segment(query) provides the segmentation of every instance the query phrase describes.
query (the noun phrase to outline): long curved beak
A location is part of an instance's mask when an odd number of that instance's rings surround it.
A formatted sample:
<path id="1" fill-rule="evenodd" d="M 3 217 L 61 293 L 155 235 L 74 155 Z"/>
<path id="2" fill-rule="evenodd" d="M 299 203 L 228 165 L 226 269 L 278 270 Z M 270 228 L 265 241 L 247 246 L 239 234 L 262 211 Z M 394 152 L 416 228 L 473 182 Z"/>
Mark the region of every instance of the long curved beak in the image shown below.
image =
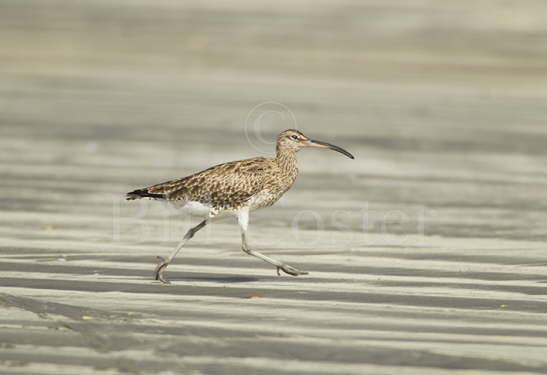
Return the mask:
<path id="1" fill-rule="evenodd" d="M 339 152 L 343 154 L 351 159 L 354 159 L 354 156 L 350 153 L 342 148 L 326 142 L 315 140 L 311 140 L 311 139 L 305 142 L 306 146 L 311 147 L 326 148 Z"/>

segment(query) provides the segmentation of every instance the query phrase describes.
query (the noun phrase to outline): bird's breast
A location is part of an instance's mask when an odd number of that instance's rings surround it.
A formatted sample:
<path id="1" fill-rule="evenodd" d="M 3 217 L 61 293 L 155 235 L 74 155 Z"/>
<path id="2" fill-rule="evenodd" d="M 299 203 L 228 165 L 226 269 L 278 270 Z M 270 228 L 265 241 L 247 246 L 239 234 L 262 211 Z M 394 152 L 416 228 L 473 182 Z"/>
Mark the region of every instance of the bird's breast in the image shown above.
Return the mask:
<path id="1" fill-rule="evenodd" d="M 296 176 L 290 176 L 289 178 L 278 180 L 274 183 L 268 184 L 264 189 L 257 193 L 253 195 L 248 204 L 251 209 L 254 209 L 271 206 L 280 199 L 285 192 L 289 190 L 292 185 L 294 181 Z"/>
<path id="2" fill-rule="evenodd" d="M 271 206 L 282 196 L 283 192 L 279 192 L 267 190 L 264 190 L 252 196 L 248 203 L 249 209 L 256 209 Z"/>

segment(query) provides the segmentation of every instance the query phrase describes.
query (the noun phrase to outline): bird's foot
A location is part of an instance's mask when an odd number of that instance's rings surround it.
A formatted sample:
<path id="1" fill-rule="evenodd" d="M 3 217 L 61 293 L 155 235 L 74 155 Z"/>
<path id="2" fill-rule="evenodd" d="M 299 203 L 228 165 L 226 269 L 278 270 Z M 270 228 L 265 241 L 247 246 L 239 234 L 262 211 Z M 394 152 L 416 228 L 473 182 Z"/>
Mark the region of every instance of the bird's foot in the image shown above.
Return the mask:
<path id="1" fill-rule="evenodd" d="M 155 280 L 158 280 L 164 284 L 170 284 L 170 282 L 164 278 L 164 273 L 167 267 L 170 263 L 170 260 L 166 258 L 159 256 L 157 257 L 160 261 L 156 267 L 154 272 L 155 278 Z"/>
<path id="2" fill-rule="evenodd" d="M 308 272 L 300 270 L 297 269 L 288 265 L 283 264 L 282 266 L 278 266 L 276 267 L 277 275 L 280 276 L 281 276 L 280 271 L 281 270 L 286 273 L 293 276 L 305 275 L 309 273 Z"/>

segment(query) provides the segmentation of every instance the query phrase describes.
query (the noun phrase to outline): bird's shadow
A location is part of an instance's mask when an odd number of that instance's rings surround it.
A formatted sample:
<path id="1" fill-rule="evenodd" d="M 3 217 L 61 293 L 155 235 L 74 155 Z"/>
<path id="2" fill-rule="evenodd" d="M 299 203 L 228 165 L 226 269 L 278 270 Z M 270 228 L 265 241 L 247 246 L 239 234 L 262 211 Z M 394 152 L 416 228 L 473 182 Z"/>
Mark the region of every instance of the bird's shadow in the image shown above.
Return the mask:
<path id="1" fill-rule="evenodd" d="M 184 276 L 180 276 L 172 275 L 167 279 L 172 282 L 183 281 L 189 281 L 200 282 L 198 281 L 206 282 L 229 283 L 239 283 L 256 282 L 261 280 L 257 277 L 245 276 L 238 276 L 214 275 Z"/>

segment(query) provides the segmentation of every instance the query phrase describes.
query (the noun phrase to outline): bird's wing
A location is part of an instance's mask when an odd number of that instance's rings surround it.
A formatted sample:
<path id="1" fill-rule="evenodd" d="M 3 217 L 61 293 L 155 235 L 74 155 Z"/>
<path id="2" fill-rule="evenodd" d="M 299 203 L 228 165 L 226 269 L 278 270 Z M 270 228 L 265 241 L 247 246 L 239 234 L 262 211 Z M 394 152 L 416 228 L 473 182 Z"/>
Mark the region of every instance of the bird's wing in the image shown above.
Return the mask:
<path id="1" fill-rule="evenodd" d="M 169 200 L 184 200 L 195 201 L 218 208 L 237 208 L 257 193 L 263 190 L 268 181 L 275 172 L 277 166 L 273 159 L 259 157 L 250 159 L 235 161 L 217 165 L 187 177 L 169 181 L 146 188 L 146 192 L 150 195 L 162 195 L 162 198 Z"/>

